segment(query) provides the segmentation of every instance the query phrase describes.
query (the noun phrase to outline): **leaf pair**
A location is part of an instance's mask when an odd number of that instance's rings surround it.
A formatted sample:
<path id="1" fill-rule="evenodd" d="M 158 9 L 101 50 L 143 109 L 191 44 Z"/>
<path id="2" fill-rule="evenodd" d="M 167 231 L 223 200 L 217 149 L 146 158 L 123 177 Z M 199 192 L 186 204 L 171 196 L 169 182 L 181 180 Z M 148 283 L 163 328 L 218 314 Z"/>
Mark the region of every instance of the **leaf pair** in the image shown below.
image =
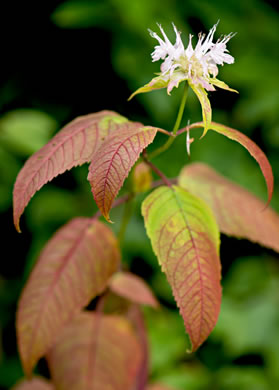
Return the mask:
<path id="1" fill-rule="evenodd" d="M 104 216 L 109 220 L 109 210 L 113 201 L 132 167 L 142 151 L 154 138 L 158 129 L 146 127 L 139 123 L 129 121 L 120 115 L 110 111 L 101 111 L 101 112 L 78 117 L 67 125 L 60 131 L 42 148 L 29 158 L 20 172 L 16 180 L 13 194 L 14 216 L 14 223 L 18 231 L 20 231 L 19 220 L 25 208 L 34 194 L 45 184 L 58 175 L 76 166 L 91 162 L 88 178 L 92 186 L 93 195 Z"/>

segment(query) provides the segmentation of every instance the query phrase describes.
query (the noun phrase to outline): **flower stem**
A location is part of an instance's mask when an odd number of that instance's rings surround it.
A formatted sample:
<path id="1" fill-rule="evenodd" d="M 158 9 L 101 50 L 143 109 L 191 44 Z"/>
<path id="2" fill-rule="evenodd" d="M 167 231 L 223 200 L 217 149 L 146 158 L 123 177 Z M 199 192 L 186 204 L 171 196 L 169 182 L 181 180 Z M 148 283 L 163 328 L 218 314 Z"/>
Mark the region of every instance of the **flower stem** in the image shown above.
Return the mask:
<path id="1" fill-rule="evenodd" d="M 172 144 L 175 138 L 181 122 L 184 111 L 188 93 L 188 84 L 186 80 L 185 84 L 183 94 L 178 113 L 174 127 L 171 133 L 169 138 L 161 147 L 157 149 L 152 153 L 149 156 L 150 159 L 156 157 L 168 149 Z"/>

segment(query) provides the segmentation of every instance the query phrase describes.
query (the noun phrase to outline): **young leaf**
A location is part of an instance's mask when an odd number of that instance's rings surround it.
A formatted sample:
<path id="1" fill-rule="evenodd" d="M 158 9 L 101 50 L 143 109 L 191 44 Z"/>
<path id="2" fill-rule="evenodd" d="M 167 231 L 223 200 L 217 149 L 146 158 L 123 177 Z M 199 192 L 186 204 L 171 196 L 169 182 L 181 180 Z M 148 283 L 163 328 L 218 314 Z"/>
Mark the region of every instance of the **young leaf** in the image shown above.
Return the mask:
<path id="1" fill-rule="evenodd" d="M 79 314 L 71 324 L 65 328 L 57 343 L 53 348 L 48 355 L 48 359 L 51 375 L 57 388 L 61 390 L 86 390 L 90 389 L 99 390 L 109 389 L 118 390 L 130 390 L 136 378 L 142 359 L 142 355 L 140 346 L 129 322 L 124 318 L 119 316 L 96 314 L 92 312 L 85 312 Z"/>
<path id="2" fill-rule="evenodd" d="M 216 323 L 220 309 L 221 299 L 219 248 L 219 233 L 215 220 L 211 211 L 205 203 L 178 186 L 172 187 L 160 187 L 150 194 L 144 201 L 142 207 L 142 213 L 144 217 L 147 233 L 151 241 L 153 249 L 158 258 L 163 270 L 166 274 L 182 316 L 192 344 L 193 352 L 206 340 Z"/>
<path id="3" fill-rule="evenodd" d="M 45 184 L 50 181 L 55 177 L 74 167 L 90 161 L 93 155 L 108 134 L 117 129 L 124 123 L 127 122 L 127 119 L 111 111 L 101 111 L 101 112 L 78 117 L 67 125 L 60 131 L 42 148 L 29 158 L 18 175 L 14 187 L 13 197 L 14 207 L 14 223 L 16 228 L 20 233 L 19 220 L 25 208 L 34 194 Z"/>
<path id="4" fill-rule="evenodd" d="M 144 304 L 149 305 L 154 307 L 158 307 L 158 303 L 152 292 L 144 280 L 139 277 L 128 272 L 118 272 L 113 275 L 110 281 L 109 286 L 112 291 L 118 295 L 128 299 L 135 303 Z"/>
<path id="5" fill-rule="evenodd" d="M 34 377 L 30 380 L 25 380 L 27 379 L 22 380 L 14 386 L 13 386 L 11 390 L 55 390 L 53 385 L 48 381 L 43 378 L 38 377 Z"/>
<path id="6" fill-rule="evenodd" d="M 215 122 L 211 122 L 210 129 L 215 131 L 226 136 L 231 139 L 239 143 L 247 149 L 249 153 L 253 156 L 260 166 L 261 170 L 266 182 L 268 193 L 268 198 L 267 205 L 269 204 L 272 197 L 274 184 L 274 180 L 271 166 L 267 158 L 260 148 L 250 139 L 245 135 L 237 130 L 234 129 Z M 188 129 L 203 127 L 203 122 L 199 122 L 193 124 L 188 127 Z"/>
<path id="7" fill-rule="evenodd" d="M 128 101 L 130 100 L 136 95 L 140 93 L 150 92 L 151 91 L 164 88 L 167 87 L 167 86 L 169 82 L 169 78 L 162 75 L 159 76 L 154 78 L 147 84 L 142 87 L 138 88 L 134 93 L 132 93 L 128 99 Z"/>
<path id="8" fill-rule="evenodd" d="M 194 84 L 189 81 L 188 81 L 190 86 L 198 98 L 200 102 L 202 108 L 203 124 L 204 130 L 202 136 L 205 136 L 211 124 L 212 113 L 211 106 L 209 99 L 208 99 L 206 90 L 200 85 L 198 84 Z"/>
<path id="9" fill-rule="evenodd" d="M 104 217 L 110 222 L 109 213 L 112 204 L 130 170 L 138 158 L 140 154 L 153 140 L 157 132 L 156 128 L 143 126 L 139 123 L 131 123 L 127 128 L 120 128 L 118 132 L 113 134 L 106 139 L 102 146 L 94 155 L 91 163 L 89 169 L 88 179 L 91 185 L 92 192 L 95 200 Z"/>
<path id="10" fill-rule="evenodd" d="M 213 210 L 220 229 L 225 234 L 247 239 L 273 249 L 279 252 L 279 217 L 272 209 L 268 208 L 263 211 L 264 203 L 252 194 L 243 188 L 222 176 L 210 167 L 201 163 L 196 163 L 187 166 L 181 171 L 178 181 L 180 186 L 186 189 L 195 195 L 203 199 Z"/>
<path id="11" fill-rule="evenodd" d="M 100 293 L 106 288 L 109 278 L 117 270 L 120 259 L 120 255 L 115 236 L 107 226 L 98 221 L 93 221 L 86 218 L 78 218 L 73 220 L 58 231 L 45 247 L 23 291 L 19 304 L 16 323 L 19 349 L 25 373 L 30 375 L 34 366 L 40 357 L 42 357 L 51 346 L 67 322 L 82 308 L 88 304 L 90 300 Z"/>

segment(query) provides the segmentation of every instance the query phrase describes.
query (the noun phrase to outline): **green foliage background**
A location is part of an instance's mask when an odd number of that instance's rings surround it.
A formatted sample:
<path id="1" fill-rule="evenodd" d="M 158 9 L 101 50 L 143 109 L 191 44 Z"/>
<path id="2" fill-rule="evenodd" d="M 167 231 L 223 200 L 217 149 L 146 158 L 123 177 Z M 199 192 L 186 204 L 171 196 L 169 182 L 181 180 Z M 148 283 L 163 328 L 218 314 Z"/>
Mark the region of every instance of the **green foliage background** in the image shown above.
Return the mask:
<path id="1" fill-rule="evenodd" d="M 238 32 L 229 44 L 230 53 L 235 57 L 235 65 L 225 65 L 220 71 L 220 79 L 239 91 L 239 96 L 220 90 L 210 94 L 214 120 L 241 130 L 259 144 L 266 153 L 273 167 L 275 178 L 275 193 L 271 205 L 279 212 L 278 184 L 279 168 L 279 127 L 278 123 L 279 101 L 279 14 L 271 3 L 260 0 L 210 0 L 71 0 L 66 2 L 60 1 L 1 5 L 3 20 L 1 35 L 5 39 L 2 47 L 0 105 L 0 203 L 2 235 L 0 277 L 0 387 L 9 388 L 23 375 L 17 355 L 14 326 L 16 305 L 20 292 L 41 248 L 56 229 L 73 217 L 79 215 L 92 215 L 96 210 L 86 178 L 86 167 L 78 168 L 56 179 L 41 190 L 32 200 L 23 217 L 21 235 L 16 234 L 12 224 L 12 187 L 17 174 L 26 158 L 47 142 L 56 131 L 76 116 L 106 108 L 117 111 L 133 120 L 169 129 L 173 126 L 182 91 L 179 87 L 169 98 L 164 90 L 142 95 L 127 103 L 129 94 L 150 80 L 159 69 L 159 63 L 152 63 L 150 55 L 156 42 L 148 35 L 147 28 L 158 31 L 157 22 L 162 24 L 168 34 L 174 38 L 171 21 L 182 31 L 182 39 L 187 42 L 189 33 L 207 32 L 220 19 L 216 37 L 234 31 Z M 129 225 L 123 247 L 123 260 L 132 271 L 144 277 L 150 284 L 161 301 L 163 309 L 157 312 L 145 309 L 151 348 L 150 378 L 183 390 L 213 389 L 218 390 L 263 390 L 279 388 L 279 257 L 275 253 L 245 241 L 222 237 L 221 257 L 223 266 L 223 302 L 221 314 L 216 328 L 204 346 L 194 356 L 186 354 L 187 342 L 182 321 L 175 306 L 169 286 L 160 270 L 145 233 L 139 207 L 142 197 L 135 206 L 135 215 Z M 196 136 L 191 153 L 191 160 L 206 162 L 262 198 L 266 199 L 265 185 L 257 164 L 242 147 L 218 135 L 209 133 L 200 142 Z M 170 150 L 154 162 L 170 177 L 176 176 L 182 166 L 188 163 L 185 147 L 185 138 L 181 137 Z M 200 105 L 192 93 L 188 101 L 183 124 L 201 119 Z M 113 211 L 112 219 L 119 222 L 123 209 Z M 46 365 L 41 361 L 37 369 L 39 373 L 47 375 Z M 156 146 L 163 142 L 163 137 L 158 136 Z M 117 231 L 120 224 L 116 222 L 113 228 Z"/>

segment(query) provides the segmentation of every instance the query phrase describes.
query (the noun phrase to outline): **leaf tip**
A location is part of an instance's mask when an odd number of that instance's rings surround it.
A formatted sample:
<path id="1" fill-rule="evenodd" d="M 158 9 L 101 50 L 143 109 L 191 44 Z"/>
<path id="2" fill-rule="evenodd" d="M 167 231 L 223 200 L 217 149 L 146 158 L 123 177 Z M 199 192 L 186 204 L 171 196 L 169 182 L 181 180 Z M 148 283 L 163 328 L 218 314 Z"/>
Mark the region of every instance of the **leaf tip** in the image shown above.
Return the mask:
<path id="1" fill-rule="evenodd" d="M 208 132 L 209 128 L 208 126 L 204 126 L 204 129 L 202 134 L 199 139 L 201 140 L 206 134 Z"/>
<path id="2" fill-rule="evenodd" d="M 137 90 L 131 94 L 128 98 L 127 101 L 129 101 L 138 93 Z"/>

